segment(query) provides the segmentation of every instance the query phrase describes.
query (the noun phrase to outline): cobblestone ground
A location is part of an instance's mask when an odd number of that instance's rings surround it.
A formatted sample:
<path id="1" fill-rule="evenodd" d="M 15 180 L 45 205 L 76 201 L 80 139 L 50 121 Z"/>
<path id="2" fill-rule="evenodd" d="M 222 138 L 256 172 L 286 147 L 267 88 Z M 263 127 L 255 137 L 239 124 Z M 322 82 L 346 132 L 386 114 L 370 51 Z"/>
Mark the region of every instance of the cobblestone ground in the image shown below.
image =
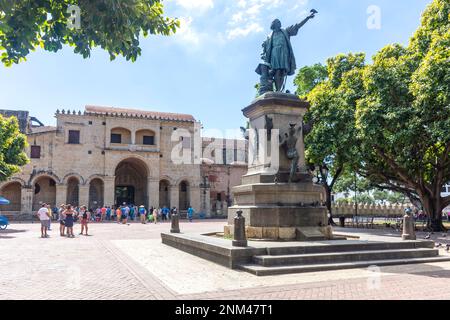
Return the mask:
<path id="1" fill-rule="evenodd" d="M 171 226 L 167 223 L 142 225 L 137 223 L 122 225 L 111 223 L 97 223 L 89 225 L 92 236 L 77 235 L 75 239 L 61 238 L 57 229 L 58 225 L 54 223 L 49 239 L 40 239 L 39 223 L 31 224 L 13 224 L 0 233 L 1 258 L 0 263 L 0 299 L 63 299 L 67 300 L 82 299 L 92 300 L 101 299 L 311 299 L 450 299 L 450 262 L 416 265 L 382 267 L 379 273 L 358 269 L 263 277 L 257 277 L 244 272 L 231 270 L 161 244 L 160 233 L 168 231 Z M 223 229 L 224 221 L 198 221 L 191 223 L 183 222 L 181 226 L 182 232 L 202 232 L 219 231 Z M 357 235 L 370 233 L 370 237 L 385 236 L 400 236 L 394 231 L 385 230 L 337 229 L 338 232 L 352 233 Z M 439 233 L 431 237 L 441 243 L 450 242 Z M 78 234 L 80 226 L 76 224 L 74 233 Z M 440 254 L 448 254 L 443 249 Z M 417 235 L 423 238 L 424 234 Z"/>

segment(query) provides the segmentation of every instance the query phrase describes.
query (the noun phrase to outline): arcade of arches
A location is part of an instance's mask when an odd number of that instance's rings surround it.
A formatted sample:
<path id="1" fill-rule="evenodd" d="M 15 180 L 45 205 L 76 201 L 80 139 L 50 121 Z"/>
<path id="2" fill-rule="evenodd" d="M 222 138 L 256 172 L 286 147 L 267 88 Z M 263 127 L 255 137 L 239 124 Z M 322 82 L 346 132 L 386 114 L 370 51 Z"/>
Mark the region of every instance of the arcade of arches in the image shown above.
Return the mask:
<path id="1" fill-rule="evenodd" d="M 83 178 L 77 174 L 64 179 L 65 183 L 58 183 L 58 176 L 43 175 L 36 178 L 31 182 L 31 186 L 26 186 L 22 183 L 13 181 L 0 185 L 0 194 L 11 201 L 9 205 L 0 207 L 2 213 L 22 211 L 26 212 L 37 211 L 44 202 L 55 208 L 64 203 L 76 206 L 86 205 L 90 208 L 95 208 L 105 205 L 120 205 L 124 203 L 137 205 L 167 207 L 178 207 L 180 211 L 185 211 L 192 203 L 191 183 L 186 179 L 176 182 L 165 179 L 151 179 L 149 169 L 145 162 L 136 158 L 129 158 L 119 162 L 115 168 L 112 184 L 107 177 L 100 176 L 94 177 L 84 183 Z"/>

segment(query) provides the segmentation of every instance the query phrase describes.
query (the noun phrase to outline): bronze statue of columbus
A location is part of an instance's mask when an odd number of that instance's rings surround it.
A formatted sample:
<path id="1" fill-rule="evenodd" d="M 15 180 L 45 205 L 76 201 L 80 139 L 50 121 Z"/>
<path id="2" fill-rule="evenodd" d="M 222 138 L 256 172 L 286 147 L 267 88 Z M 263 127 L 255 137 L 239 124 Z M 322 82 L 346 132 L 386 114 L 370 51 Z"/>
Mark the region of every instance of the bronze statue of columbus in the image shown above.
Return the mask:
<path id="1" fill-rule="evenodd" d="M 303 26 L 319 12 L 313 9 L 308 17 L 301 22 L 292 26 L 283 29 L 279 19 L 275 19 L 272 23 L 271 27 L 272 33 L 263 43 L 263 51 L 261 55 L 261 61 L 256 70 L 257 73 L 261 76 L 259 93 L 262 94 L 270 91 L 274 91 L 273 85 L 275 84 L 275 91 L 280 92 L 284 90 L 285 83 L 287 76 L 294 75 L 296 68 L 296 63 L 290 39 L 291 36 L 296 36 L 300 28 Z"/>

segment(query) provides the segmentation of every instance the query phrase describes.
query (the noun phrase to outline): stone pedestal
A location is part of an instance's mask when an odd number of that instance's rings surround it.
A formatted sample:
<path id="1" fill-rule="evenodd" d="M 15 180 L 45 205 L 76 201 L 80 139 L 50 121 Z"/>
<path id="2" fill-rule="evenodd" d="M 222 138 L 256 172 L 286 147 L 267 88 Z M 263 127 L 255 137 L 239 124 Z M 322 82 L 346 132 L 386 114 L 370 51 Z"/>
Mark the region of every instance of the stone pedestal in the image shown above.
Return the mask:
<path id="1" fill-rule="evenodd" d="M 179 215 L 177 214 L 173 214 L 171 217 L 171 228 L 170 232 L 173 233 L 180 233 L 179 222 Z"/>
<path id="2" fill-rule="evenodd" d="M 249 145 L 249 166 L 247 174 L 242 177 L 242 184 L 233 188 L 234 205 L 228 209 L 228 224 L 225 228 L 225 235 L 230 236 L 235 232 L 233 226 L 235 213 L 241 209 L 245 218 L 247 239 L 299 240 L 324 240 L 332 238 L 332 231 L 327 222 L 327 211 L 324 205 L 325 199 L 325 194 L 322 186 L 313 184 L 312 179 L 305 165 L 305 160 L 302 128 L 303 118 L 308 106 L 307 102 L 300 100 L 296 95 L 269 92 L 257 99 L 249 106 L 243 110 L 244 115 L 250 120 Z M 280 137 L 284 137 L 292 125 L 296 125 L 297 139 L 296 149 L 299 156 L 298 168 L 292 183 L 288 183 L 291 161 L 287 156 L 285 150 L 280 145 Z"/>
<path id="3" fill-rule="evenodd" d="M 403 220 L 403 226 L 402 239 L 405 240 L 416 240 L 416 236 L 415 234 L 413 217 L 409 214 L 405 214 Z"/>

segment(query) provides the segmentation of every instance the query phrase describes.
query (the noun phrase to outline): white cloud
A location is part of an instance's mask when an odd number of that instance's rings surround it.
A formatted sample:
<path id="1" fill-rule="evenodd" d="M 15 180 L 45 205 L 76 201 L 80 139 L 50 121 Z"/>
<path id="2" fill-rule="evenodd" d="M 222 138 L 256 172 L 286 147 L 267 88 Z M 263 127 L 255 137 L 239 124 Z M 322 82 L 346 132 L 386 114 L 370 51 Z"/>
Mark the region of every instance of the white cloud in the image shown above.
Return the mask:
<path id="1" fill-rule="evenodd" d="M 241 28 L 240 27 L 228 30 L 227 35 L 228 39 L 234 39 L 240 37 L 245 37 L 252 33 L 258 33 L 264 31 L 263 27 L 259 24 L 255 22 L 246 25 L 245 27 Z"/>
<path id="2" fill-rule="evenodd" d="M 201 35 L 192 27 L 193 18 L 191 17 L 182 17 L 180 18 L 179 19 L 180 23 L 180 27 L 176 33 L 175 37 L 177 37 L 183 41 L 188 43 L 190 44 L 197 45 L 200 43 L 200 39 Z"/>
<path id="3" fill-rule="evenodd" d="M 270 22 L 276 17 L 285 18 L 288 20 L 295 20 L 299 18 L 299 13 L 304 13 L 304 10 L 309 0 L 237 0 L 231 7 L 228 23 L 228 29 L 226 30 L 227 38 L 230 40 L 241 37 L 246 37 L 250 35 L 264 31 L 263 25 L 267 25 L 267 30 L 269 31 Z"/>
<path id="4" fill-rule="evenodd" d="M 213 0 L 176 0 L 177 5 L 189 10 L 194 10 L 205 11 L 213 8 L 214 4 Z"/>

